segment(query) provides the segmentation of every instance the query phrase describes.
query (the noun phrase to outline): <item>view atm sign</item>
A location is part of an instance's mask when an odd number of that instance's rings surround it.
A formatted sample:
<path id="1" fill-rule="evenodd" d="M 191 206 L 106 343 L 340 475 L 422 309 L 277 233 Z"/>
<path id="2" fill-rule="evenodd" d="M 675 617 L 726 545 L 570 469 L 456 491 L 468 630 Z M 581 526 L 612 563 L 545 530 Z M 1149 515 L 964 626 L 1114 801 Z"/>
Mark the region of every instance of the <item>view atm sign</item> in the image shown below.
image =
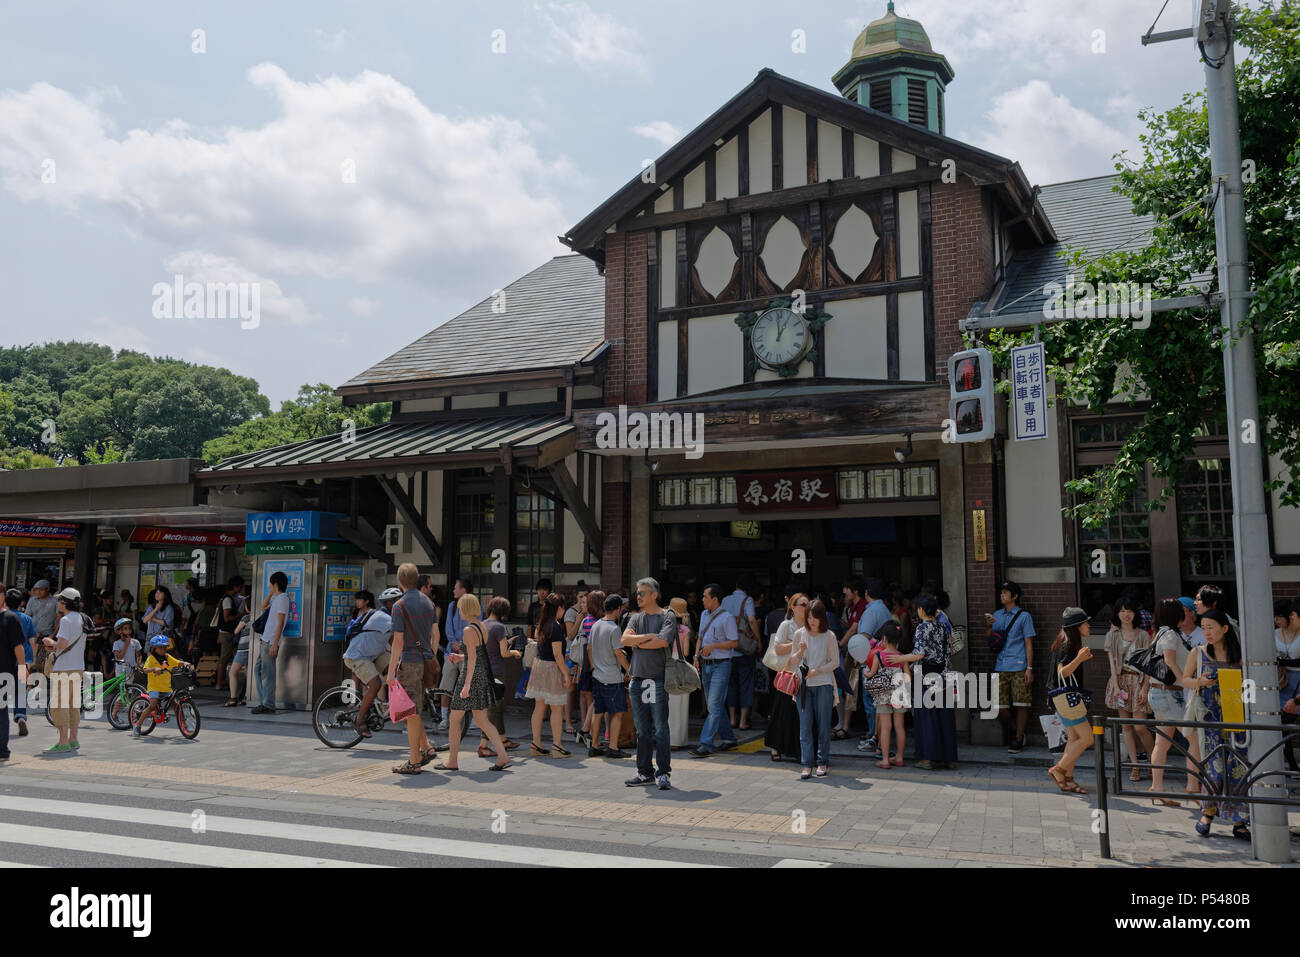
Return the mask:
<path id="1" fill-rule="evenodd" d="M 347 517 L 339 513 L 308 511 L 270 513 L 251 513 L 246 516 L 246 540 L 250 542 L 268 541 L 340 540 L 337 530 L 338 519 Z"/>

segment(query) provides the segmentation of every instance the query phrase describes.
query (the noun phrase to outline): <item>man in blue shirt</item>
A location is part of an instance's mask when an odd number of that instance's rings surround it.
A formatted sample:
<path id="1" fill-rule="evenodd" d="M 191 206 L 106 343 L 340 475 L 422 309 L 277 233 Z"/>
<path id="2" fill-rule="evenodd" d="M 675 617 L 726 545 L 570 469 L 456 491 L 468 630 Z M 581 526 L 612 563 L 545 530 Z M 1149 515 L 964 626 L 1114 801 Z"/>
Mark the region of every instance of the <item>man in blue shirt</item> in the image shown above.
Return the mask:
<path id="1" fill-rule="evenodd" d="M 391 618 L 385 610 L 376 608 L 374 593 L 363 589 L 354 594 L 354 609 L 357 613 L 348 630 L 349 643 L 344 651 L 343 662 L 365 688 L 353 728 L 363 737 L 368 738 L 372 736 L 366 721 L 372 704 L 382 688 L 381 673 L 386 672 L 390 658 L 388 647 L 392 630 Z"/>
<path id="2" fill-rule="evenodd" d="M 1033 679 L 1033 642 L 1035 631 L 1031 616 L 1017 605 L 1022 590 L 1014 581 L 1006 581 L 1001 585 L 1000 598 L 1002 606 L 995 614 L 985 614 L 986 623 L 991 629 L 1005 635 L 1005 641 L 996 658 L 995 667 L 999 682 L 999 718 L 1011 739 L 1007 752 L 1015 754 L 1023 750 L 1030 705 Z M 1015 728 L 1011 729 L 1011 711 L 1015 710 Z"/>
<path id="3" fill-rule="evenodd" d="M 714 754 L 713 745 L 720 732 L 723 737 L 722 750 L 729 750 L 738 743 L 733 730 L 726 718 L 725 704 L 730 682 L 732 661 L 739 643 L 735 618 L 723 607 L 719 584 L 710 584 L 704 589 L 703 598 L 704 611 L 701 615 L 697 656 L 708 713 L 698 746 L 688 752 L 695 758 L 705 758 Z"/>
<path id="4" fill-rule="evenodd" d="M 731 724 L 742 730 L 748 730 L 750 712 L 753 707 L 757 656 L 763 649 L 753 594 L 759 589 L 752 579 L 745 578 L 738 582 L 732 594 L 722 600 L 722 608 L 731 615 L 736 624 L 738 639 L 742 624 L 748 627 L 750 636 L 759 642 L 759 651 L 754 654 L 744 654 L 738 645 L 731 660 L 731 671 L 726 702 Z"/>
<path id="5" fill-rule="evenodd" d="M 34 655 L 32 639 L 36 637 L 36 629 L 31 617 L 18 609 L 23 600 L 23 593 L 16 588 L 6 590 L 5 597 L 5 605 L 17 618 L 21 628 L 22 638 L 23 657 L 18 664 L 25 665 L 29 681 L 33 669 Z M 13 711 L 19 737 L 26 736 L 28 732 L 25 703 L 26 698 L 24 690 L 19 690 Z"/>

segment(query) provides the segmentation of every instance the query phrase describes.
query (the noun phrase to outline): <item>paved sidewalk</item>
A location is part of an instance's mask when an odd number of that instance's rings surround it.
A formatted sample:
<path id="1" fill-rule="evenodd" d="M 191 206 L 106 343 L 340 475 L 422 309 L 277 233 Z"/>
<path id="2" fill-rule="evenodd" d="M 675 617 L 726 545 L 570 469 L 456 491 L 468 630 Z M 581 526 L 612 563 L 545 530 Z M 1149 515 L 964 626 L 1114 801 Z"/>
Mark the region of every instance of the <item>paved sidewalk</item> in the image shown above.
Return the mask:
<path id="1" fill-rule="evenodd" d="M 111 730 L 104 720 L 87 723 L 79 756 L 41 757 L 35 753 L 53 741 L 53 729 L 38 722 L 29 738 L 14 741 L 14 761 L 0 765 L 0 780 L 77 782 L 88 794 L 146 787 L 193 795 L 197 807 L 232 799 L 326 813 L 341 806 L 386 820 L 409 817 L 417 807 L 422 820 L 486 827 L 492 813 L 508 813 L 512 829 L 585 839 L 754 852 L 883 865 L 1254 866 L 1249 847 L 1218 826 L 1210 840 L 1195 835 L 1193 808 L 1158 808 L 1128 797 L 1113 799 L 1109 824 L 1114 861 L 1100 859 L 1092 796 L 1061 794 L 1041 768 L 964 764 L 956 771 L 924 772 L 911 767 L 883 771 L 866 761 L 833 758 L 829 777 L 800 782 L 796 764 L 771 762 L 755 736 L 758 753 L 727 752 L 704 760 L 673 753 L 673 791 L 623 787 L 633 762 L 588 758 L 568 741 L 573 759 L 528 759 L 524 746 L 507 774 L 492 774 L 475 754 L 473 734 L 458 758 L 462 771 L 403 777 L 389 771 L 406 754 L 404 733 L 389 729 L 351 750 L 326 749 L 298 715 L 229 719 L 203 707 L 204 726 L 197 741 L 185 741 L 171 724 L 142 739 Z M 526 742 L 531 735 L 523 718 L 511 714 L 507 724 L 512 737 Z"/>

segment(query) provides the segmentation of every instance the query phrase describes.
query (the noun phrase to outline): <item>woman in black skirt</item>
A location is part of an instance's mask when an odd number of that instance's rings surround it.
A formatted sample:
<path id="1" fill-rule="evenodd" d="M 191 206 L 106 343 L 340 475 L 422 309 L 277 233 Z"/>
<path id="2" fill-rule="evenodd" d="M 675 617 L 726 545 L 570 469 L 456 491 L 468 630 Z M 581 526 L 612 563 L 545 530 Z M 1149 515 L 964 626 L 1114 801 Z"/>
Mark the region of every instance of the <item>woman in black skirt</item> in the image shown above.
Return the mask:
<path id="1" fill-rule="evenodd" d="M 800 760 L 799 712 L 794 700 L 773 687 L 771 694 L 771 711 L 764 744 L 771 749 L 772 761 L 779 761 L 784 757 Z M 798 630 L 806 626 L 810 599 L 801 592 L 790 596 L 786 610 L 786 617 L 772 637 L 763 662 L 774 678 L 779 671 L 784 670 L 793 649 L 793 637 Z"/>
<path id="2" fill-rule="evenodd" d="M 925 697 L 923 686 L 920 698 L 924 706 L 913 709 L 915 754 L 917 758 L 916 767 L 925 770 L 956 767 L 957 756 L 955 710 L 947 706 L 948 690 L 944 689 L 943 699 L 938 707 Z M 950 635 L 937 618 L 939 605 L 933 595 L 925 595 L 918 600 L 915 607 L 919 619 L 913 639 L 913 653 L 899 658 L 901 662 L 921 661 L 922 676 L 935 675 L 931 681 L 942 680 L 942 674 L 947 668 L 951 652 Z"/>

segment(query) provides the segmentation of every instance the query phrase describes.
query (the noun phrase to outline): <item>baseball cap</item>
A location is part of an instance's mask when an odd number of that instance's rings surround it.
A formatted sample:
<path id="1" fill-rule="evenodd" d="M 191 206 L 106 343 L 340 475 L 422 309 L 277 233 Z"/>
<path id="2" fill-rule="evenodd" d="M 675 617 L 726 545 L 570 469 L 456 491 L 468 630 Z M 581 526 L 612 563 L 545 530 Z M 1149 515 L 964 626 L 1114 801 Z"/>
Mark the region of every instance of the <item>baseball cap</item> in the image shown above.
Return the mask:
<path id="1" fill-rule="evenodd" d="M 67 601 L 79 602 L 81 599 L 81 595 L 79 591 L 71 587 L 67 587 L 58 593 L 58 598 Z"/>
<path id="2" fill-rule="evenodd" d="M 50 590 L 50 582 L 45 579 L 37 580 L 32 587 L 34 589 L 43 589 Z"/>
<path id="3" fill-rule="evenodd" d="M 1012 593 L 1014 597 L 1019 597 L 1021 594 L 1021 587 L 1013 581 L 1007 580 L 1002 583 L 999 590 L 1006 590 Z"/>
<path id="4" fill-rule="evenodd" d="M 1182 596 L 1177 600 L 1189 610 L 1195 610 L 1195 604 L 1193 598 Z"/>

